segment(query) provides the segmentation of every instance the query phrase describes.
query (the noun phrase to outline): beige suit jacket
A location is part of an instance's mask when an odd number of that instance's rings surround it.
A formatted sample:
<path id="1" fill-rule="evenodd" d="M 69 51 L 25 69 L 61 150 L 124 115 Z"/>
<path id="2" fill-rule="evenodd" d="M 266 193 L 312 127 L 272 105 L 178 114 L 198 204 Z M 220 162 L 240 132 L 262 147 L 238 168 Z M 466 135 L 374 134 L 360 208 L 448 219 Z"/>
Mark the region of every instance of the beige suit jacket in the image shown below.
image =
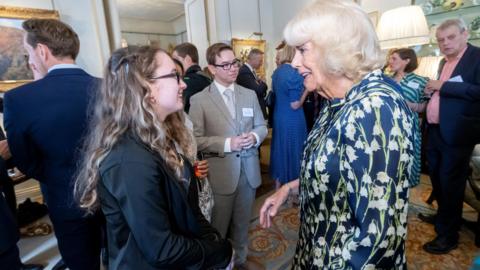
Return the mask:
<path id="1" fill-rule="evenodd" d="M 239 124 L 239 119 L 246 123 L 247 131 L 252 131 L 258 135 L 260 142 L 264 140 L 267 134 L 267 127 L 260 107 L 255 92 L 235 84 L 234 88 L 236 119 L 232 118 L 219 91 L 213 82 L 212 84 L 197 94 L 191 97 L 191 104 L 189 115 L 194 127 L 194 135 L 196 139 L 199 151 L 214 155 L 208 158 L 209 164 L 209 178 L 213 191 L 218 194 L 228 195 L 234 193 L 238 184 L 241 169 L 243 165 L 248 181 L 252 188 L 257 188 L 261 182 L 261 177 L 258 153 L 256 146 L 242 152 L 234 152 L 224 153 L 224 147 L 226 138 L 236 136 L 240 133 Z M 253 117 L 249 114 L 253 110 Z"/>

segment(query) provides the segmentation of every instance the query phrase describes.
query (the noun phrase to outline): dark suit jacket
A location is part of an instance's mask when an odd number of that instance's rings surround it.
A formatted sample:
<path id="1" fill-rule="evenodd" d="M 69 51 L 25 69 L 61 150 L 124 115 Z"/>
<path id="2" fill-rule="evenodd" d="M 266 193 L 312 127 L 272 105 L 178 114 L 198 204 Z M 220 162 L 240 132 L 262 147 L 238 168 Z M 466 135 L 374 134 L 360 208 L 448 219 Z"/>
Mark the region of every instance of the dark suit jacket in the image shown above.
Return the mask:
<path id="1" fill-rule="evenodd" d="M 480 142 L 480 48 L 468 44 L 468 47 L 452 74 L 451 78 L 461 76 L 463 82 L 452 82 L 448 81 L 444 83 L 440 90 L 440 131 L 443 138 L 449 145 L 472 145 Z M 441 60 L 439 71 L 441 71 L 446 60 Z"/>
<path id="2" fill-rule="evenodd" d="M 99 81 L 82 70 L 77 68 L 70 69 L 57 69 L 50 72 L 42 79 L 19 87 L 6 93 L 4 99 L 4 122 L 10 149 L 15 165 L 25 174 L 44 183 L 47 188 L 46 201 L 49 209 L 50 215 L 58 219 L 81 218 L 84 214 L 76 205 L 73 195 L 73 178 L 78 160 L 77 152 L 82 137 L 87 127 L 87 107 L 90 99 Z"/>
<path id="3" fill-rule="evenodd" d="M 100 166 L 100 180 L 98 188 L 102 209 L 105 215 L 107 223 L 107 236 L 109 243 L 109 269 L 197 269 L 223 268 L 227 266 L 232 252 L 230 243 L 226 240 L 221 240 L 218 232 L 205 220 L 198 206 L 197 181 L 192 174 L 188 192 L 185 185 L 179 182 L 173 172 L 159 155 L 155 154 L 146 146 L 133 136 L 125 135 L 114 147 L 102 162 Z M 186 161 L 187 171 L 193 172 L 191 165 Z"/>
<path id="4" fill-rule="evenodd" d="M 268 87 L 265 82 L 256 80 L 254 75 L 248 66 L 244 65 L 240 68 L 238 76 L 236 80 L 237 84 L 238 84 L 248 89 L 255 90 L 258 100 L 260 106 L 263 114 L 264 119 L 267 119 L 267 114 L 265 100 L 266 94 Z"/>
<path id="5" fill-rule="evenodd" d="M 211 81 L 207 76 L 203 74 L 199 65 L 194 65 L 185 71 L 185 75 L 183 79 L 187 87 L 183 92 L 184 106 L 184 110 L 187 114 L 189 112 L 190 104 L 190 97 L 201 91 L 209 85 L 210 85 Z"/>

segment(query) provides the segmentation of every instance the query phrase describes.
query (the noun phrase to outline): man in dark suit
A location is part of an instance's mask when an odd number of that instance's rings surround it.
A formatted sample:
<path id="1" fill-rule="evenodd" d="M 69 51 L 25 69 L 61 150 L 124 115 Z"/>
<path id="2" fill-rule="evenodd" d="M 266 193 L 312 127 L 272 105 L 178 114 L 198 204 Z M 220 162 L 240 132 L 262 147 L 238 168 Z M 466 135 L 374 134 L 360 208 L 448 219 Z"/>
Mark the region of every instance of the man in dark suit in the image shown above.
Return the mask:
<path id="1" fill-rule="evenodd" d="M 184 107 L 184 111 L 188 114 L 190 107 L 190 98 L 195 94 L 201 91 L 209 85 L 210 85 L 211 81 L 207 74 L 204 73 L 201 68 L 198 64 L 199 59 L 198 54 L 198 49 L 192 44 L 187 42 L 177 45 L 175 48 L 171 56 L 181 62 L 185 71 L 185 74 L 183 79 L 187 86 L 187 88 L 183 91 Z"/>
<path id="2" fill-rule="evenodd" d="M 436 36 L 440 50 L 445 56 L 440 63 L 439 74 L 439 80 L 430 80 L 425 89 L 426 93 L 433 93 L 427 107 L 428 136 L 427 157 L 434 195 L 438 203 L 438 209 L 434 221 L 437 235 L 435 239 L 427 243 L 422 247 L 428 252 L 434 254 L 444 254 L 457 247 L 458 243 L 458 231 L 460 227 L 465 186 L 469 170 L 469 159 L 475 144 L 480 142 L 480 131 L 478 127 L 480 120 L 480 49 L 467 43 L 468 33 L 463 21 L 458 19 L 444 21 L 436 30 Z"/>
<path id="3" fill-rule="evenodd" d="M 249 89 L 255 91 L 263 114 L 264 119 L 267 119 L 267 113 L 266 109 L 265 98 L 268 87 L 266 83 L 260 78 L 256 74 L 255 70 L 261 67 L 263 63 L 263 56 L 264 54 L 261 50 L 254 48 L 248 54 L 246 63 L 240 68 L 238 76 L 236 80 L 237 84 Z"/>
<path id="4" fill-rule="evenodd" d="M 87 127 L 87 105 L 97 86 L 99 81 L 74 64 L 79 50 L 79 42 L 77 34 L 67 25 L 57 20 L 47 19 L 31 19 L 23 22 L 22 26 L 25 31 L 24 46 L 29 55 L 29 62 L 34 65 L 43 78 L 10 91 L 4 95 L 4 120 L 8 143 L 15 165 L 27 176 L 38 180 L 46 187 L 43 191 L 58 242 L 58 246 L 63 259 L 69 269 L 100 269 L 101 224 L 97 216 L 87 216 L 77 205 L 73 195 L 74 177 L 81 139 Z"/>

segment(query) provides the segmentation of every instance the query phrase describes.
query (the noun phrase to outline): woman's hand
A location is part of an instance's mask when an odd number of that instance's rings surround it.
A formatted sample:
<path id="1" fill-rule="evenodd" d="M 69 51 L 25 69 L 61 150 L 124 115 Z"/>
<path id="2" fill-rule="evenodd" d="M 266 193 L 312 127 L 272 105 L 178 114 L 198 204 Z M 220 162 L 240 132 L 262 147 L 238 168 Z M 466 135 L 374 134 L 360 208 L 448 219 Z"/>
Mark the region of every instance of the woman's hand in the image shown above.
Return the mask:
<path id="1" fill-rule="evenodd" d="M 277 213 L 280 206 L 285 202 L 288 197 L 290 189 L 289 184 L 285 184 L 272 195 L 267 198 L 261 208 L 260 213 L 260 225 L 264 228 L 269 228 L 271 225 L 271 220 Z"/>
<path id="2" fill-rule="evenodd" d="M 208 175 L 209 166 L 207 160 L 198 160 L 196 161 L 195 162 L 195 176 L 199 178 L 200 179 L 206 178 Z"/>

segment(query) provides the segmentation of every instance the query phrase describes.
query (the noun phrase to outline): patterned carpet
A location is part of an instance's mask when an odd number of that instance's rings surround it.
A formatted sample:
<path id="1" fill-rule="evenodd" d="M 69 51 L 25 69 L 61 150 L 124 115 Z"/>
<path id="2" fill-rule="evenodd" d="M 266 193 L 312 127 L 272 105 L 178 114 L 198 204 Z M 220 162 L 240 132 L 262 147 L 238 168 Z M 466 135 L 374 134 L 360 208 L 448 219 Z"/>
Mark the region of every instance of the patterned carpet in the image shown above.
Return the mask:
<path id="1" fill-rule="evenodd" d="M 472 264 L 474 257 L 479 254 L 479 250 L 474 244 L 474 234 L 464 226 L 460 232 L 459 247 L 446 255 L 431 255 L 422 250 L 422 245 L 426 242 L 432 240 L 435 236 L 433 225 L 427 224 L 420 221 L 417 217 L 418 212 L 427 213 L 433 213 L 435 205 L 433 207 L 425 203 L 430 193 L 431 189 L 428 177 L 423 176 L 420 185 L 410 190 L 410 205 L 408 221 L 407 258 L 409 270 L 458 270 L 469 269 Z M 298 213 L 298 208 L 294 207 L 290 204 L 284 207 L 274 219 L 272 228 L 268 229 L 262 229 L 258 224 L 258 218 L 254 219 L 249 232 L 249 253 L 248 260 L 255 264 L 261 269 L 288 269 L 292 259 L 298 237 L 297 234 L 299 224 Z M 476 211 L 468 206 L 464 204 L 464 218 L 470 221 L 475 221 L 477 217 Z"/>

